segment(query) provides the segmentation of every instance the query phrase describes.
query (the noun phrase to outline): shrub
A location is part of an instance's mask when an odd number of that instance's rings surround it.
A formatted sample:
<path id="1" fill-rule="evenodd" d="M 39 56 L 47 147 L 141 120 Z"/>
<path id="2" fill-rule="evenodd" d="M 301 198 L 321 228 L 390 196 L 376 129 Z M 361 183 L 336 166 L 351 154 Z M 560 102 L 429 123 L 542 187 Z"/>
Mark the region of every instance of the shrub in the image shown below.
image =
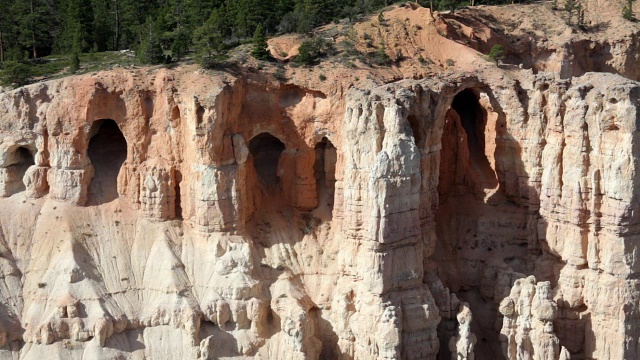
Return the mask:
<path id="1" fill-rule="evenodd" d="M 383 12 L 380 12 L 378 16 L 378 21 L 380 24 L 381 25 L 386 25 L 386 19 Z"/>
<path id="2" fill-rule="evenodd" d="M 298 63 L 306 65 L 310 65 L 314 64 L 319 57 L 333 53 L 333 44 L 330 43 L 321 38 L 315 38 L 313 39 L 304 41 L 299 48 L 299 54 L 295 57 L 294 61 Z"/>
<path id="3" fill-rule="evenodd" d="M 4 86 L 12 86 L 19 87 L 28 84 L 32 81 L 32 69 L 31 65 L 22 62 L 14 61 L 6 61 L 4 65 L 0 74 L 0 83 Z"/>
<path id="4" fill-rule="evenodd" d="M 284 69 L 280 68 L 279 68 L 275 71 L 274 75 L 275 79 L 276 79 L 281 82 L 285 82 L 288 80 L 286 75 L 286 71 Z"/>
<path id="5" fill-rule="evenodd" d="M 308 235 L 314 233 L 316 229 L 321 223 L 320 219 L 319 219 L 315 217 L 309 213 L 303 213 L 300 220 L 301 224 L 301 230 L 304 235 Z"/>
<path id="6" fill-rule="evenodd" d="M 450 67 L 455 66 L 455 61 L 452 59 L 447 59 L 445 63 L 446 63 L 446 65 Z"/>
<path id="7" fill-rule="evenodd" d="M 385 66 L 390 64 L 391 60 L 389 56 L 387 55 L 386 50 L 386 46 L 384 42 L 385 41 L 381 41 L 378 49 L 375 53 L 372 59 L 372 63 L 379 66 Z"/>
<path id="8" fill-rule="evenodd" d="M 627 0 L 625 5 L 623 8 L 622 12 L 623 18 L 629 21 L 633 21 L 633 7 L 632 1 L 634 0 Z"/>
<path id="9" fill-rule="evenodd" d="M 319 76 L 319 80 L 321 81 L 325 81 L 327 78 L 324 74 L 320 74 Z"/>
<path id="10" fill-rule="evenodd" d="M 488 55 L 489 59 L 494 62 L 495 62 L 497 66 L 499 62 L 500 61 L 504 60 L 505 56 L 505 50 L 503 46 L 499 44 L 497 44 L 493 46 Z"/>

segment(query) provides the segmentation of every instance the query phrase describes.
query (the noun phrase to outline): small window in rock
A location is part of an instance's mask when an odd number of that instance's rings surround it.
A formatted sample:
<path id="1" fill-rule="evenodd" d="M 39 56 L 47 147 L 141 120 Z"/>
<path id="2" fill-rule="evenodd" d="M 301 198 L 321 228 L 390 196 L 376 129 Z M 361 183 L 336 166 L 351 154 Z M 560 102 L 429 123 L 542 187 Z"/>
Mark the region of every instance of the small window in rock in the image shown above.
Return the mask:
<path id="1" fill-rule="evenodd" d="M 16 193 L 25 190 L 25 186 L 23 182 L 23 179 L 26 172 L 31 166 L 35 164 L 34 158 L 30 150 L 24 147 L 19 147 L 14 152 L 10 167 L 13 172 L 13 177 L 15 181 L 15 187 L 12 192 Z"/>
<path id="2" fill-rule="evenodd" d="M 284 143 L 274 136 L 268 133 L 261 133 L 253 138 L 249 143 L 249 149 L 253 159 L 253 164 L 258 178 L 261 184 L 267 188 L 272 188 L 279 185 L 278 166 L 281 153 L 284 151 L 285 147 Z"/>

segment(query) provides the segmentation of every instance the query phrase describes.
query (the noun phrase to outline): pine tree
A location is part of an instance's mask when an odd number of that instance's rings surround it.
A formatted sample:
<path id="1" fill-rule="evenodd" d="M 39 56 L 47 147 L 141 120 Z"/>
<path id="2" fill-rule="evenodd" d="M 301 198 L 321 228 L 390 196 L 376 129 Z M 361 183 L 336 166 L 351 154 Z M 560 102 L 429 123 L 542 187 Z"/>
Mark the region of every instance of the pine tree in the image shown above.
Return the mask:
<path id="1" fill-rule="evenodd" d="M 387 55 L 386 50 L 386 44 L 383 39 L 382 41 L 381 39 L 378 50 L 376 51 L 374 60 L 374 64 L 381 66 L 388 65 L 391 61 L 389 56 Z"/>
<path id="2" fill-rule="evenodd" d="M 195 60 L 201 65 L 206 68 L 212 68 L 220 62 L 225 59 L 226 55 L 224 48 L 224 38 L 222 33 L 223 23 L 222 18 L 218 10 L 214 10 L 207 21 L 200 27 L 195 30 L 193 38 L 193 45 L 195 52 Z"/>
<path id="3" fill-rule="evenodd" d="M 268 46 L 264 28 L 260 23 L 256 29 L 254 34 L 253 41 L 253 47 L 252 54 L 256 59 L 261 60 L 268 60 L 271 56 L 270 52 L 267 49 Z"/>
<path id="4" fill-rule="evenodd" d="M 189 18 L 190 16 L 189 9 L 185 7 L 183 3 L 175 0 L 170 0 L 162 11 L 158 20 L 162 20 L 160 28 L 162 41 L 166 48 L 170 49 L 172 56 L 175 60 L 179 60 L 188 50 L 190 37 L 188 33 L 191 33 Z"/>
<path id="5" fill-rule="evenodd" d="M 14 21 L 16 17 L 13 12 L 14 8 L 11 6 L 12 0 L 0 0 L 0 8 L 5 10 L 0 13 L 0 62 L 4 63 L 6 59 L 6 51 L 11 41 L 10 37 L 13 29 L 14 29 Z"/>
<path id="6" fill-rule="evenodd" d="M 79 35 L 78 43 L 81 52 L 87 52 L 91 50 L 94 44 L 93 31 L 93 25 L 94 18 L 92 5 L 90 0 L 69 0 L 66 11 L 63 31 L 58 48 L 61 52 L 67 52 L 71 51 L 74 45 L 74 37 Z"/>
<path id="7" fill-rule="evenodd" d="M 306 33 L 311 31 L 317 24 L 318 15 L 319 9 L 317 3 L 313 0 L 299 0 L 298 4 L 297 2 L 294 12 L 298 15 L 297 16 L 298 21 L 296 31 L 300 33 Z"/>
<path id="8" fill-rule="evenodd" d="M 77 27 L 75 32 L 74 37 L 71 56 L 71 61 L 70 72 L 73 73 L 77 72 L 80 68 L 80 58 L 79 58 L 81 50 L 80 49 L 81 34 L 80 33 L 80 27 Z"/>
<path id="9" fill-rule="evenodd" d="M 49 14 L 45 5 L 39 0 L 28 0 L 26 1 L 15 1 L 13 10 L 17 18 L 17 27 L 19 31 L 17 39 L 17 44 L 29 49 L 34 59 L 39 59 L 39 49 L 45 46 L 50 47 L 51 43 L 51 37 L 48 28 L 51 24 Z"/>
<path id="10" fill-rule="evenodd" d="M 111 13 L 114 11 L 110 8 L 113 2 L 101 0 L 93 0 L 92 5 L 94 10 L 93 11 L 94 19 L 93 17 L 92 31 L 94 35 L 94 41 L 96 50 L 101 52 L 113 49 L 113 44 L 112 40 L 114 35 L 115 25 L 115 19 L 112 18 Z"/>
<path id="11" fill-rule="evenodd" d="M 143 28 L 143 39 L 138 49 L 137 54 L 139 60 L 144 64 L 160 64 L 165 60 L 159 34 L 158 24 L 150 18 L 149 18 Z"/>

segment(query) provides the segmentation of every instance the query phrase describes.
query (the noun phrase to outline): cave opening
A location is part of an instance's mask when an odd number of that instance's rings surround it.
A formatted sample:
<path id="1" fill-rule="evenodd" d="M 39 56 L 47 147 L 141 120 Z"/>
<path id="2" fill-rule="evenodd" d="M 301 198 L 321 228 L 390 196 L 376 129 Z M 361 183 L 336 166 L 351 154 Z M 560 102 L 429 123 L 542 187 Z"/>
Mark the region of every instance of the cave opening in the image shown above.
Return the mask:
<path id="1" fill-rule="evenodd" d="M 335 186 L 336 180 L 335 175 L 335 171 L 337 159 L 337 151 L 335 147 L 328 138 L 324 137 L 315 147 L 314 175 L 316 182 L 316 189 L 318 201 L 318 209 L 323 211 L 328 218 L 331 220 L 334 203 Z"/>
<path id="2" fill-rule="evenodd" d="M 253 158 L 253 165 L 259 181 L 263 188 L 269 191 L 274 190 L 279 184 L 278 166 L 281 154 L 285 149 L 284 143 L 274 136 L 268 133 L 261 133 L 250 140 L 249 145 L 249 150 Z"/>
<path id="3" fill-rule="evenodd" d="M 483 354 L 483 358 L 498 358 L 500 353 L 500 342 L 492 326 L 498 318 L 493 299 L 493 293 L 487 292 L 482 286 L 496 280 L 499 273 L 507 268 L 518 273 L 527 273 L 527 210 L 509 200 L 504 187 L 499 185 L 498 176 L 505 176 L 504 166 L 520 160 L 510 158 L 513 154 L 505 151 L 506 133 L 498 124 L 506 123 L 506 116 L 502 111 L 490 88 L 483 86 L 464 89 L 455 95 L 443 120 L 438 181 L 438 193 L 439 201 L 435 215 L 436 243 L 431 257 L 437 264 L 442 284 L 457 296 L 459 300 L 469 303 L 474 316 L 483 321 L 471 322 L 472 330 L 480 340 L 476 345 L 476 354 Z M 438 325 L 438 334 L 445 347 L 453 335 L 456 324 L 455 312 Z M 448 354 L 443 354 L 439 359 L 448 358 Z M 515 168 L 509 169 L 515 178 Z"/>
<path id="4" fill-rule="evenodd" d="M 498 184 L 496 174 L 487 156 L 486 145 L 486 135 L 487 117 L 486 110 L 480 105 L 479 96 L 473 89 L 465 89 L 455 96 L 451 105 L 451 109 L 455 111 L 459 117 L 461 126 L 466 136 L 466 141 L 468 153 L 468 159 L 466 180 L 467 184 L 475 185 L 477 190 L 490 189 L 494 189 Z"/>
<path id="5" fill-rule="evenodd" d="M 89 204 L 96 205 L 106 203 L 118 198 L 117 183 L 117 178 L 121 167 L 127 157 L 127 142 L 116 122 L 110 119 L 105 119 L 94 122 L 91 133 L 88 149 L 88 156 L 94 168 L 94 176 L 89 186 Z"/>
<path id="6" fill-rule="evenodd" d="M 29 167 L 35 164 L 34 157 L 29 149 L 25 147 L 18 147 L 14 154 L 14 161 L 13 166 L 25 167 Z"/>
<path id="7" fill-rule="evenodd" d="M 16 181 L 15 184 L 16 186 L 13 192 L 17 193 L 25 190 L 26 189 L 25 185 L 23 181 L 24 176 L 29 168 L 35 164 L 34 157 L 31 151 L 27 148 L 22 146 L 17 148 L 13 154 L 13 158 L 9 167 L 14 171 Z"/>

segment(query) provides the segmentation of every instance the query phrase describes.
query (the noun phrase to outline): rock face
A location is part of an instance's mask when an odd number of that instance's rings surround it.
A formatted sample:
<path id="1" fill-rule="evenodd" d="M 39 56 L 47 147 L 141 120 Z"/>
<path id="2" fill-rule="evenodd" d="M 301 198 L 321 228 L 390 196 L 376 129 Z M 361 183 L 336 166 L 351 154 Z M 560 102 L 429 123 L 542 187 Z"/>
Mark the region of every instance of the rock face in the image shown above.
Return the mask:
<path id="1" fill-rule="evenodd" d="M 473 73 L 450 72 L 427 78 L 400 80 L 368 90 L 277 81 L 254 75 L 211 74 L 188 66 L 172 70 L 118 70 L 51 81 L 0 93 L 0 359 L 207 359 L 230 358 L 293 359 L 450 359 L 630 359 L 640 357 L 638 227 L 640 223 L 639 132 L 640 83 L 613 74 L 589 73 L 573 78 L 547 73 L 484 66 Z"/>
<path id="2" fill-rule="evenodd" d="M 475 360 L 474 348 L 477 341 L 476 335 L 470 332 L 470 324 L 472 320 L 472 314 L 467 303 L 461 303 L 459 313 L 458 311 L 457 319 L 459 326 L 456 336 L 451 338 L 449 345 L 452 359 L 465 360 Z"/>

